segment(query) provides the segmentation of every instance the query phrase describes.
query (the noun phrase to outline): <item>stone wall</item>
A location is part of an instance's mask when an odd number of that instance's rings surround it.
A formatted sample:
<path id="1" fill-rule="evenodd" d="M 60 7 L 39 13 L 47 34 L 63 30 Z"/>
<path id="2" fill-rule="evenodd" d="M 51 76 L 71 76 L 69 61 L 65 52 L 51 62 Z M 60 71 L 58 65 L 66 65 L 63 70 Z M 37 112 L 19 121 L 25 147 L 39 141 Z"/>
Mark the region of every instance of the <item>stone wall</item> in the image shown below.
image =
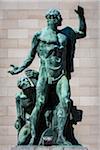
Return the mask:
<path id="1" fill-rule="evenodd" d="M 18 90 L 16 84 L 16 82 L 19 76 L 23 75 L 23 73 L 17 76 L 10 76 L 7 72 L 8 68 L 11 63 L 16 64 L 21 64 L 22 60 L 26 56 L 28 52 L 31 47 L 31 39 L 35 32 L 41 30 L 46 24 L 44 17 L 46 11 L 51 8 L 56 8 L 60 10 L 63 18 L 63 27 L 67 25 L 77 28 L 78 26 L 78 20 L 77 16 L 74 12 L 74 9 L 79 5 L 83 6 L 85 10 L 85 14 L 87 23 L 87 37 L 84 39 L 78 40 L 76 46 L 76 51 L 74 63 L 75 63 L 75 71 L 72 75 L 71 85 L 72 97 L 74 103 L 78 108 L 83 110 L 83 121 L 79 123 L 75 128 L 75 134 L 80 143 L 81 143 L 89 148 L 89 150 L 99 150 L 98 146 L 99 146 L 100 142 L 99 140 L 100 136 L 99 125 L 100 121 L 99 114 L 100 104 L 98 96 L 100 95 L 99 88 L 99 70 L 98 72 L 99 66 L 99 54 L 99 42 L 100 42 L 99 38 L 99 34 L 100 28 L 98 18 L 99 20 L 99 11 L 100 5 L 99 1 L 93 0 L 48 0 L 0 0 L 0 150 L 9 150 L 12 146 L 16 145 L 17 138 L 16 131 L 14 127 L 14 123 L 16 119 L 15 94 Z M 36 57 L 30 68 L 38 69 L 39 65 L 38 57 Z"/>

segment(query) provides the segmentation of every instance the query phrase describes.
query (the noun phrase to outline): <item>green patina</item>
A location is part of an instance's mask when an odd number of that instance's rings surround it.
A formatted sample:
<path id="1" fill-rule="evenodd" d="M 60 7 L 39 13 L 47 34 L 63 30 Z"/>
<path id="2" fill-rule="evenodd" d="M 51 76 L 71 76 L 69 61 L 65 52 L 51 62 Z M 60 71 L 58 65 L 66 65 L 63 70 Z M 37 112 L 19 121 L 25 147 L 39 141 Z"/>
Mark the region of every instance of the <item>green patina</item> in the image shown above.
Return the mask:
<path id="1" fill-rule="evenodd" d="M 74 70 L 73 61 L 75 50 L 75 44 L 77 39 L 86 37 L 86 26 L 84 14 L 84 9 L 78 5 L 78 10 L 75 10 L 79 17 L 80 23 L 79 30 L 75 31 L 69 27 L 65 27 L 64 29 L 60 30 L 57 29 L 58 26 L 61 26 L 62 22 L 62 18 L 60 13 L 58 10 L 54 9 L 49 10 L 46 15 L 47 25 L 48 26 L 35 34 L 32 40 L 32 48 L 27 57 L 24 61 L 22 65 L 18 67 L 13 65 L 12 65 L 12 70 L 9 70 L 9 73 L 13 75 L 17 74 L 21 72 L 31 64 L 35 57 L 36 53 L 37 53 L 40 59 L 40 63 L 39 74 L 31 70 L 26 72 L 27 77 L 23 77 L 18 80 L 18 87 L 23 91 L 19 93 L 18 92 L 16 97 L 17 115 L 17 120 L 15 125 L 18 130 L 18 145 L 27 144 L 34 144 L 36 138 L 37 122 L 45 104 L 50 102 L 47 103 L 47 99 L 50 99 L 50 95 L 54 103 L 57 98 L 59 103 L 53 104 L 56 106 L 52 109 L 45 110 L 45 116 L 48 129 L 42 134 L 41 139 L 39 143 L 42 144 L 47 141 L 47 145 L 54 144 L 61 145 L 59 144 L 67 145 L 71 145 L 70 140 L 66 140 L 64 133 L 64 128 L 67 123 L 71 109 L 72 104 L 70 97 L 71 96 L 70 92 L 70 88 L 69 81 L 71 78 L 71 74 Z M 54 88 L 54 94 L 50 93 L 50 89 Z M 35 85 L 32 88 L 32 83 Z M 50 121 L 50 114 L 52 118 Z"/>

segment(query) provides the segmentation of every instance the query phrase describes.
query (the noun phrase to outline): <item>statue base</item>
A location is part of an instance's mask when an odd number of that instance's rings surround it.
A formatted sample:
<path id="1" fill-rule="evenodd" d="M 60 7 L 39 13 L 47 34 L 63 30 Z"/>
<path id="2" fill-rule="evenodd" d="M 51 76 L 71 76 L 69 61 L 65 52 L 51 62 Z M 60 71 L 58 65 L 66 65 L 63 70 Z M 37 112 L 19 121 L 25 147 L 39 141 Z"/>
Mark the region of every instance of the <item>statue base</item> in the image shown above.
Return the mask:
<path id="1" fill-rule="evenodd" d="M 60 146 L 28 146 L 24 145 L 26 146 L 17 146 L 12 148 L 11 150 L 89 150 L 85 147 L 81 146 L 62 146 L 64 145 Z"/>

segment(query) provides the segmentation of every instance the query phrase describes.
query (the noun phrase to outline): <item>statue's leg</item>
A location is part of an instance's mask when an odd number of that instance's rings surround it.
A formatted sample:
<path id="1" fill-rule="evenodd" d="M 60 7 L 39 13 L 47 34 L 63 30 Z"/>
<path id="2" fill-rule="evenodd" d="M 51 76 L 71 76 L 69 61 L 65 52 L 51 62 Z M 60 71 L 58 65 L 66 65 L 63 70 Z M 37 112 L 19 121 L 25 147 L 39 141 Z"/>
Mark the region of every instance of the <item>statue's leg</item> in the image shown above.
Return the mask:
<path id="1" fill-rule="evenodd" d="M 58 81 L 56 88 L 56 91 L 59 98 L 59 103 L 57 107 L 58 111 L 57 109 L 57 115 L 58 131 L 58 135 L 57 144 L 65 144 L 69 145 L 70 143 L 66 141 L 63 135 L 63 133 L 66 122 L 67 121 L 70 110 L 70 90 L 69 83 L 66 77 L 65 76 L 61 76 L 63 77 Z"/>
<path id="2" fill-rule="evenodd" d="M 34 108 L 31 114 L 31 133 L 32 137 L 30 143 L 30 144 L 34 144 L 35 132 L 36 125 L 38 117 L 40 113 L 41 109 L 43 106 L 45 102 L 47 90 L 47 84 L 46 79 L 42 78 L 38 79 L 36 90 L 36 103 Z"/>
<path id="3" fill-rule="evenodd" d="M 16 144 L 20 145 L 24 145 L 28 144 L 31 136 L 30 125 L 29 123 L 26 123 L 21 129 L 19 133 L 18 139 L 18 143 Z"/>

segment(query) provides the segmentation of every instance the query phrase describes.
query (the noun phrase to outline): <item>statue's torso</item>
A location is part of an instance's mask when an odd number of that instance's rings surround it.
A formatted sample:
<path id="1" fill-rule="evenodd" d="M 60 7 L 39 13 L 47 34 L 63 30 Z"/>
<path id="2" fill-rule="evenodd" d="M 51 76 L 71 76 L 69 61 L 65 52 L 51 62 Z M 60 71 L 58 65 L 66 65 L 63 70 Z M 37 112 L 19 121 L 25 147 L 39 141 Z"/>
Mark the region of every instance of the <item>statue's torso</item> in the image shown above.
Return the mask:
<path id="1" fill-rule="evenodd" d="M 64 51 L 66 44 L 66 36 L 58 32 L 58 33 L 49 29 L 48 31 L 48 29 L 44 29 L 41 33 L 39 37 L 39 39 L 40 41 L 38 46 L 37 49 L 38 54 L 41 60 L 41 64 L 40 71 L 43 75 L 43 70 L 45 70 L 44 73 L 47 74 L 48 79 L 53 78 L 50 80 L 55 80 L 61 76 L 62 76 L 64 69 L 63 59 L 64 55 Z"/>

